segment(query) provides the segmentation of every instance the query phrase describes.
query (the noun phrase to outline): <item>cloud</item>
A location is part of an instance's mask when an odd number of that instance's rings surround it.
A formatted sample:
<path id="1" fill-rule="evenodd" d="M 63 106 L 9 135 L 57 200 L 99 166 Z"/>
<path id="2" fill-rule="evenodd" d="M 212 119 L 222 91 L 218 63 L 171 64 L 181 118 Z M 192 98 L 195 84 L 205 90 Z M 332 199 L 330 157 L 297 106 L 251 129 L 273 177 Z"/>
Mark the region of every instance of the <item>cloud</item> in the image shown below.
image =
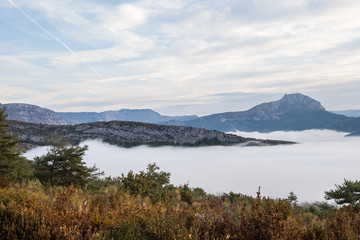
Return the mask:
<path id="1" fill-rule="evenodd" d="M 116 33 L 125 29 L 130 29 L 142 24 L 146 21 L 147 15 L 146 11 L 139 7 L 129 4 L 124 4 L 116 7 L 114 11 L 109 14 L 109 12 L 105 13 L 100 17 L 102 21 L 102 28 L 107 31 L 109 31 L 116 35 L 118 34 Z"/>
<path id="2" fill-rule="evenodd" d="M 157 13 L 157 11 L 164 11 L 179 10 L 183 8 L 188 4 L 192 2 L 194 0 L 141 0 L 143 1 L 139 1 L 139 5 L 140 5 L 153 10 Z"/>
<path id="3" fill-rule="evenodd" d="M 270 9 L 274 10 L 275 9 L 288 9 L 295 8 L 304 7 L 311 1 L 309 0 L 273 0 L 269 1 L 255 0 L 254 2 L 259 8 Z"/>
<path id="4" fill-rule="evenodd" d="M 84 61 L 83 60 L 74 50 L 69 47 L 66 43 L 50 32 L 40 24 L 33 18 L 26 13 L 25 11 L 15 4 L 12 0 L 8 0 L 8 2 L 22 13 L 26 18 L 37 26 L 44 32 L 57 42 L 60 44 L 74 56 L 78 59 L 76 60 L 79 61 L 83 64 L 87 66 L 90 70 L 96 74 L 96 75 L 101 76 L 95 69 Z"/>
<path id="5" fill-rule="evenodd" d="M 207 191 L 216 194 L 216 193 L 234 191 L 255 196 L 259 185 L 263 196 L 268 196 L 285 198 L 290 191 L 294 191 L 300 201 L 323 201 L 324 191 L 335 188 L 334 184 L 340 184 L 344 178 L 354 180 L 358 178 L 359 163 L 358 158 L 360 151 L 358 147 L 360 138 L 343 138 L 345 133 L 330 131 L 312 130 L 301 132 L 276 132 L 267 134 L 251 133 L 240 133 L 251 137 L 273 138 L 298 141 L 302 144 L 287 146 L 259 147 L 206 147 L 194 148 L 164 147 L 152 148 L 143 146 L 129 149 L 116 147 L 96 141 L 88 141 L 84 143 L 89 145 L 89 150 L 86 154 L 85 160 L 89 166 L 96 165 L 108 175 L 118 176 L 131 170 L 135 172 L 145 169 L 147 164 L 156 162 L 160 169 L 171 173 L 171 182 L 177 185 L 189 183 L 191 187 L 201 187 Z M 29 158 L 45 153 L 45 148 L 31 150 L 26 154 Z"/>
<path id="6" fill-rule="evenodd" d="M 22 33 L 21 37 L 4 36 L 6 56 L 26 66 L 23 72 L 13 73 L 15 78 L 33 82 L 33 87 L 44 88 L 52 88 L 54 82 L 62 82 L 58 86 L 57 99 L 48 99 L 47 104 L 60 104 L 62 94 L 64 103 L 71 99 L 102 99 L 104 95 L 110 97 L 103 102 L 111 102 L 115 105 L 123 102 L 130 89 L 138 100 L 131 106 L 140 107 L 137 103 L 146 102 L 153 108 L 169 108 L 173 105 L 184 106 L 192 102 L 203 108 L 202 112 L 211 112 L 212 104 L 219 99 L 206 97 L 231 92 L 241 92 L 255 95 L 259 94 L 272 95 L 294 92 L 311 93 L 313 97 L 331 95 L 334 91 L 323 93 L 324 89 L 343 89 L 343 84 L 349 86 L 359 81 L 359 22 L 356 21 L 360 6 L 358 1 L 342 1 L 284 0 L 262 1 L 255 0 L 237 1 L 179 1 L 161 0 L 121 1 L 121 3 L 82 0 L 46 1 L 35 0 L 31 1 L 18 0 L 13 2 L 30 14 L 32 18 L 69 47 L 78 57 L 69 54 L 68 49 L 62 49 L 50 39 L 33 29 L 26 29 L 16 21 L 17 14 L 6 11 L 9 17 L 1 24 L 8 23 Z M 75 82 L 83 82 L 81 93 L 61 94 Z M 94 80 L 94 74 L 83 66 L 82 61 L 102 75 L 102 82 L 105 86 Z M 350 94 L 356 94 L 360 88 L 348 88 L 346 101 L 354 101 Z M 324 105 L 336 106 L 336 98 L 324 97 L 323 101 Z M 234 109 L 242 103 L 232 102 L 228 97 L 225 109 Z M 13 77 L 8 70 L 4 80 Z M 15 70 L 19 67 L 14 63 L 10 68 Z M 97 94 L 87 95 L 87 92 L 95 93 L 97 88 Z M 125 105 L 131 105 L 131 97 Z"/>
<path id="7" fill-rule="evenodd" d="M 153 44 L 151 40 L 145 39 L 127 32 L 123 32 L 121 33 L 117 33 L 118 35 L 124 37 L 122 41 L 118 43 L 118 45 L 110 48 L 106 48 L 102 49 L 81 51 L 78 55 L 80 58 L 87 62 L 116 61 L 127 59 L 135 58 L 140 57 L 142 53 L 147 51 L 153 48 Z M 53 65 L 73 65 L 79 63 L 75 58 L 66 54 L 62 54 L 51 58 L 50 63 Z"/>

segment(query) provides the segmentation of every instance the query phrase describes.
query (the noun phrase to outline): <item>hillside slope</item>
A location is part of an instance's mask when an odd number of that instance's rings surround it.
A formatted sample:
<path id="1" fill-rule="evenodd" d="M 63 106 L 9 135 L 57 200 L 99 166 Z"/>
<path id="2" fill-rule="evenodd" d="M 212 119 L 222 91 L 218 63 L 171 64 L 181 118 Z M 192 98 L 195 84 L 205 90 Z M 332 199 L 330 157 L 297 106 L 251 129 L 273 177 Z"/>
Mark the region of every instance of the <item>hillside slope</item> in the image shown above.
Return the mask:
<path id="1" fill-rule="evenodd" d="M 268 140 L 260 140 L 249 138 L 245 138 L 234 135 L 216 131 L 190 127 L 160 125 L 144 123 L 116 121 L 88 123 L 76 125 L 49 125 L 29 123 L 14 121 L 9 121 L 10 125 L 10 133 L 16 134 L 18 139 L 22 142 L 37 145 L 47 145 L 47 140 L 54 136 L 59 136 L 62 141 L 66 141 L 73 144 L 78 144 L 83 141 L 91 139 L 100 139 L 109 143 L 127 147 L 141 145 L 145 145 L 160 146 L 164 145 L 187 146 L 242 144 L 247 145 L 266 145 L 289 144 L 292 142 Z"/>
<path id="2" fill-rule="evenodd" d="M 11 120 L 15 120 L 34 123 L 48 124 L 57 125 L 68 124 L 69 122 L 65 120 L 65 119 L 55 112 L 51 110 L 34 105 L 22 103 L 13 103 L 7 104 L 0 105 L 0 107 L 5 107 L 8 115 L 7 119 Z"/>

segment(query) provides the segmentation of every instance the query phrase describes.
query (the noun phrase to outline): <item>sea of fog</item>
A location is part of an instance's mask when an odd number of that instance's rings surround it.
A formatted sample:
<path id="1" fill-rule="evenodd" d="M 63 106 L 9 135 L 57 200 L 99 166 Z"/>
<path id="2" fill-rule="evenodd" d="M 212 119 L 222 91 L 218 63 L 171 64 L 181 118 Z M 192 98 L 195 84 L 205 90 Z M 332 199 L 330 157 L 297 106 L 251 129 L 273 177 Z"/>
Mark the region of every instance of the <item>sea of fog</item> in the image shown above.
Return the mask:
<path id="1" fill-rule="evenodd" d="M 360 137 L 344 137 L 345 133 L 326 130 L 311 130 L 299 132 L 285 132 L 259 133 L 237 132 L 236 135 L 266 139 L 291 140 L 300 144 L 292 145 L 258 147 L 218 146 L 193 148 L 177 147 L 151 147 L 143 146 L 131 148 L 121 148 L 94 140 L 81 143 L 88 145 L 89 149 L 86 153 L 85 160 L 89 166 L 95 165 L 108 175 L 118 176 L 131 170 L 138 172 L 146 169 L 147 164 L 155 162 L 162 171 L 171 172 L 171 182 L 176 185 L 188 183 L 192 187 L 200 187 L 213 194 L 232 191 L 255 196 L 260 185 L 262 196 L 278 197 L 285 198 L 291 190 L 297 195 L 300 202 L 324 201 L 324 191 L 333 189 L 335 184 L 341 184 L 344 178 L 354 180 L 360 178 L 359 172 L 360 166 Z M 39 147 L 29 151 L 24 155 L 30 159 L 36 156 L 46 153 L 47 147 Z"/>

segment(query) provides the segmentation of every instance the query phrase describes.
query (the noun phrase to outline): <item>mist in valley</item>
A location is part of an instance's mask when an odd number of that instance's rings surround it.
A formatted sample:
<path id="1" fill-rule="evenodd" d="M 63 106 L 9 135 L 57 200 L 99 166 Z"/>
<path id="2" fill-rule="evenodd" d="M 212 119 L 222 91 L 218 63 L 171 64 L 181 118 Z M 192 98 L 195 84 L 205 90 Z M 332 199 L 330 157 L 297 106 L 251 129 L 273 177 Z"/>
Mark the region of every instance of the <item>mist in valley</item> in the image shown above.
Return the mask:
<path id="1" fill-rule="evenodd" d="M 324 130 L 311 130 L 299 132 L 290 132 L 254 133 L 240 132 L 234 133 L 242 136 L 268 139 L 287 140 L 299 142 L 299 144 L 291 145 L 256 147 L 228 146 L 218 146 L 190 148 L 180 147 L 151 147 L 143 146 L 131 148 L 122 148 L 104 143 L 99 140 L 84 141 L 81 145 L 87 144 L 90 148 L 86 153 L 85 160 L 89 166 L 96 165 L 100 170 L 105 172 L 106 176 L 118 176 L 131 170 L 138 172 L 146 169 L 147 164 L 155 162 L 162 171 L 171 172 L 171 183 L 179 185 L 188 183 L 192 187 L 200 187 L 213 194 L 232 191 L 255 196 L 260 185 L 262 196 L 278 197 L 285 198 L 291 190 L 297 195 L 300 202 L 324 201 L 324 191 L 335 188 L 334 184 L 341 184 L 344 178 L 354 180 L 359 178 L 360 161 L 357 159 L 360 154 L 360 137 L 344 137 L 347 133 Z M 46 152 L 47 147 L 40 147 L 29 151 L 24 155 L 30 159 L 36 156 L 40 156 Z"/>

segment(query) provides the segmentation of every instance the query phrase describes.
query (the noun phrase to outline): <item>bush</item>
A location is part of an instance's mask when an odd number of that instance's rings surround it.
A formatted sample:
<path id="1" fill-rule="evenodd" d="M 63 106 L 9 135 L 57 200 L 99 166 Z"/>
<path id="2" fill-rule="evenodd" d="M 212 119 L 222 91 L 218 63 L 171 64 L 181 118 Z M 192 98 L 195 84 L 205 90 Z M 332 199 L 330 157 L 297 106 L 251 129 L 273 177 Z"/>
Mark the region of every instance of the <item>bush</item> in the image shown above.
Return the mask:
<path id="1" fill-rule="evenodd" d="M 13 184 L 0 189 L 0 239 L 335 239 L 357 239 L 360 233 L 360 216 L 351 206 L 333 210 L 319 216 L 310 212 L 293 210 L 291 205 L 281 200 L 266 199 L 259 197 L 255 199 L 250 197 L 236 200 L 232 202 L 222 196 L 208 196 L 204 199 L 196 198 L 192 189 L 185 185 L 176 190 L 172 191 L 169 198 L 155 202 L 147 196 L 133 195 L 121 188 L 111 187 L 96 190 L 96 192 L 78 188 L 74 186 L 44 188 L 37 180 L 21 184 Z M 186 194 L 180 194 L 184 189 Z"/>

